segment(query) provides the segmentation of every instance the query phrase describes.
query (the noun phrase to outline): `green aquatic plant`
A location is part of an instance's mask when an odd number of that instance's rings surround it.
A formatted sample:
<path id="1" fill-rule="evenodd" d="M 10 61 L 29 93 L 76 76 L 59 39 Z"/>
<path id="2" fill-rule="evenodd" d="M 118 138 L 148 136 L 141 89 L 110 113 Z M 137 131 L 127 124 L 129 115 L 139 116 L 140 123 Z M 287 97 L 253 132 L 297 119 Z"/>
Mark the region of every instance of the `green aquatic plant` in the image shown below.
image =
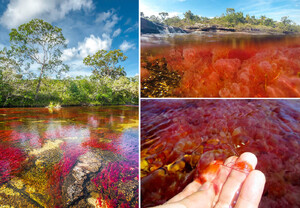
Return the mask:
<path id="1" fill-rule="evenodd" d="M 59 109 L 61 108 L 61 105 L 59 103 L 55 103 L 51 101 L 49 105 L 45 107 L 49 108 L 54 109 L 52 108 Z"/>

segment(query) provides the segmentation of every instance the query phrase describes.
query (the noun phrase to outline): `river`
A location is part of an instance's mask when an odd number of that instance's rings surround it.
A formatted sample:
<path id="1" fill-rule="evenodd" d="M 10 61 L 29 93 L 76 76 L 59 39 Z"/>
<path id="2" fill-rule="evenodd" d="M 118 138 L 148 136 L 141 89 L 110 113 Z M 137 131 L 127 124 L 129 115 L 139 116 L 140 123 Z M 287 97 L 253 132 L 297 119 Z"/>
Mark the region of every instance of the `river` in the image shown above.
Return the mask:
<path id="1" fill-rule="evenodd" d="M 96 206 L 117 207 L 138 207 L 138 106 L 108 106 L 106 107 L 64 107 L 60 109 L 34 108 L 0 108 L 0 202 L 1 206 L 26 207 L 92 207 Z"/>
<path id="2" fill-rule="evenodd" d="M 215 100 L 206 99 L 196 100 L 185 99 L 159 100 L 143 100 L 141 105 L 141 207 L 149 207 L 163 203 L 178 193 L 197 177 L 196 170 L 202 168 L 201 164 L 210 164 L 214 159 L 223 161 L 230 156 L 234 155 L 238 156 L 245 152 L 252 152 L 258 157 L 257 169 L 262 171 L 266 177 L 266 183 L 260 207 L 280 208 L 299 207 L 300 203 L 299 197 L 300 193 L 300 159 L 299 155 L 300 149 L 300 100 L 263 100 L 259 99 L 251 100 Z"/>
<path id="3" fill-rule="evenodd" d="M 193 33 L 188 34 L 148 35 L 141 36 L 141 96 L 144 97 L 300 97 L 300 35 L 276 35 L 256 34 L 234 33 Z"/>

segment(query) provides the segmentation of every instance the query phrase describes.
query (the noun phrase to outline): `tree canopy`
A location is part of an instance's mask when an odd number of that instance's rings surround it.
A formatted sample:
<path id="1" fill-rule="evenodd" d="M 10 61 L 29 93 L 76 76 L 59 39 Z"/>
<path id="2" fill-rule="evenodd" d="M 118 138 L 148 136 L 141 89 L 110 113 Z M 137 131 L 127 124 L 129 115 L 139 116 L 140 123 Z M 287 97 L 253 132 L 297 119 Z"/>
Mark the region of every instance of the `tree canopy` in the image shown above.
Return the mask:
<path id="1" fill-rule="evenodd" d="M 15 57 L 19 60 L 20 63 L 26 64 L 27 68 L 29 69 L 31 64 L 39 64 L 39 74 L 38 83 L 36 87 L 35 99 L 36 99 L 39 91 L 42 79 L 47 73 L 57 73 L 58 75 L 63 71 L 68 71 L 68 66 L 64 64 L 60 58 L 62 54 L 61 49 L 66 46 L 66 40 L 62 33 L 62 29 L 55 27 L 48 23 L 40 19 L 34 19 L 29 22 L 21 25 L 16 29 L 12 29 L 9 35 L 10 37 L 11 47 Z"/>
<path id="2" fill-rule="evenodd" d="M 93 73 L 98 76 L 103 77 L 103 76 L 107 76 L 112 79 L 116 79 L 120 77 L 121 76 L 126 76 L 126 72 L 124 71 L 124 67 L 117 65 L 120 61 L 125 61 L 127 58 L 119 48 L 115 50 L 108 51 L 104 50 L 100 50 L 93 55 L 89 55 L 85 58 L 84 58 L 83 62 L 85 65 L 93 67 Z"/>
<path id="3" fill-rule="evenodd" d="M 72 77 L 68 76 L 65 77 L 59 76 L 61 72 L 68 70 L 68 66 L 64 64 L 61 58 L 63 48 L 66 47 L 66 41 L 61 29 L 39 19 L 34 19 L 29 22 L 21 25 L 17 28 L 10 31 L 10 40 L 11 46 L 0 51 L 0 106 L 24 106 L 45 106 L 51 103 L 59 103 L 62 105 L 83 105 L 90 104 L 94 105 L 113 104 L 138 104 L 138 93 L 139 81 L 138 77 L 131 78 L 127 77 L 123 67 L 117 65 L 120 61 L 124 61 L 128 58 L 120 50 L 108 51 L 102 50 L 93 55 L 88 56 L 84 60 L 85 64 L 94 68 L 94 73 L 89 76 Z M 55 79 L 52 75 L 57 75 Z"/>

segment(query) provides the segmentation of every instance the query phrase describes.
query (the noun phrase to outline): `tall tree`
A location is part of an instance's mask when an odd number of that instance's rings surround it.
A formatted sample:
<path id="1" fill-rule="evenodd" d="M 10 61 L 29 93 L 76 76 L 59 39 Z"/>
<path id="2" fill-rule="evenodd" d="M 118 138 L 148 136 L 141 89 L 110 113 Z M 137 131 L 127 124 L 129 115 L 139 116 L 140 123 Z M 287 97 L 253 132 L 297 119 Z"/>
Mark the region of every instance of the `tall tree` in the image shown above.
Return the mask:
<path id="1" fill-rule="evenodd" d="M 166 12 L 160 12 L 159 14 L 162 20 L 162 22 L 166 22 L 165 21 L 169 14 Z"/>
<path id="2" fill-rule="evenodd" d="M 188 11 L 184 13 L 184 17 L 187 22 L 190 23 L 193 21 L 194 21 L 195 16 L 189 9 Z"/>
<path id="3" fill-rule="evenodd" d="M 281 18 L 281 22 L 285 25 L 288 25 L 292 23 L 292 20 L 288 19 L 288 16 L 284 16 Z"/>
<path id="4" fill-rule="evenodd" d="M 120 49 L 116 49 L 118 50 L 112 50 L 108 52 L 105 50 L 100 50 L 93 55 L 88 55 L 85 59 L 84 57 L 83 63 L 88 66 L 92 66 L 94 70 L 93 71 L 94 74 L 101 77 L 106 76 L 112 79 L 116 79 L 120 77 L 121 76 L 126 76 L 126 72 L 124 71 L 124 67 L 120 66 L 115 66 L 121 61 L 125 61 L 127 58 Z"/>
<path id="5" fill-rule="evenodd" d="M 227 8 L 226 10 L 226 14 L 229 15 L 234 14 L 235 13 L 235 9 L 233 8 Z"/>
<path id="6" fill-rule="evenodd" d="M 11 51 L 7 50 L 7 48 L 4 48 L 4 49 L 0 51 L 0 102 L 4 107 L 8 101 L 11 97 L 15 97 L 21 89 L 22 87 L 20 84 L 22 76 L 23 75 L 19 74 L 20 70 L 20 66 L 18 62 L 11 57 Z"/>
<path id="7" fill-rule="evenodd" d="M 62 63 L 62 61 L 60 58 L 62 54 L 61 49 L 66 46 L 66 40 L 62 33 L 62 29 L 55 27 L 48 23 L 40 19 L 34 19 L 29 22 L 21 25 L 16 29 L 12 29 L 10 33 L 10 37 L 11 47 L 15 55 L 21 62 L 26 63 L 29 68 L 31 64 L 35 64 L 39 65 L 38 69 L 39 73 L 38 78 L 38 83 L 36 87 L 35 98 L 36 100 L 38 95 L 43 77 L 49 73 L 55 73 L 59 74 L 64 71 L 68 71 L 68 66 Z"/>

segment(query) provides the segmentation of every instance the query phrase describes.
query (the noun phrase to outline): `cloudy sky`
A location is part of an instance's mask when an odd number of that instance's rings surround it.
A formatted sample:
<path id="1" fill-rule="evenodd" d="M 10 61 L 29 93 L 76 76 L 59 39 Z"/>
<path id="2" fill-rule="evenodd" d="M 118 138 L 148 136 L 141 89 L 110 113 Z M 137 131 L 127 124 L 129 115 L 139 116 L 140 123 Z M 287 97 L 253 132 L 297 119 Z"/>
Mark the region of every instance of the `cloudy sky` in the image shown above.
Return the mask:
<path id="1" fill-rule="evenodd" d="M 21 24 L 29 22 L 32 18 L 39 18 L 61 28 L 64 35 L 68 42 L 68 47 L 63 52 L 63 59 L 70 67 L 69 76 L 86 75 L 91 74 L 91 68 L 84 66 L 82 62 L 83 58 L 90 54 L 94 54 L 98 50 L 103 49 L 107 50 L 122 49 L 128 59 L 120 64 L 124 66 L 128 76 L 135 76 L 138 72 L 138 0 L 45 0 L 0 0 L 0 49 L 4 47 L 9 47 L 9 33 L 12 28 L 16 28 Z"/>
<path id="2" fill-rule="evenodd" d="M 237 11 L 241 11 L 245 14 L 255 15 L 257 17 L 264 15 L 278 21 L 284 16 L 289 16 L 289 18 L 298 24 L 300 24 L 300 0 L 246 0 L 248 1 L 240 0 L 140 0 L 140 10 L 147 16 L 154 14 L 156 15 L 162 11 L 168 12 L 171 16 L 177 15 L 183 18 L 183 13 L 190 10 L 195 14 L 208 17 L 220 16 L 221 14 L 226 12 L 226 8 L 233 8 Z"/>

